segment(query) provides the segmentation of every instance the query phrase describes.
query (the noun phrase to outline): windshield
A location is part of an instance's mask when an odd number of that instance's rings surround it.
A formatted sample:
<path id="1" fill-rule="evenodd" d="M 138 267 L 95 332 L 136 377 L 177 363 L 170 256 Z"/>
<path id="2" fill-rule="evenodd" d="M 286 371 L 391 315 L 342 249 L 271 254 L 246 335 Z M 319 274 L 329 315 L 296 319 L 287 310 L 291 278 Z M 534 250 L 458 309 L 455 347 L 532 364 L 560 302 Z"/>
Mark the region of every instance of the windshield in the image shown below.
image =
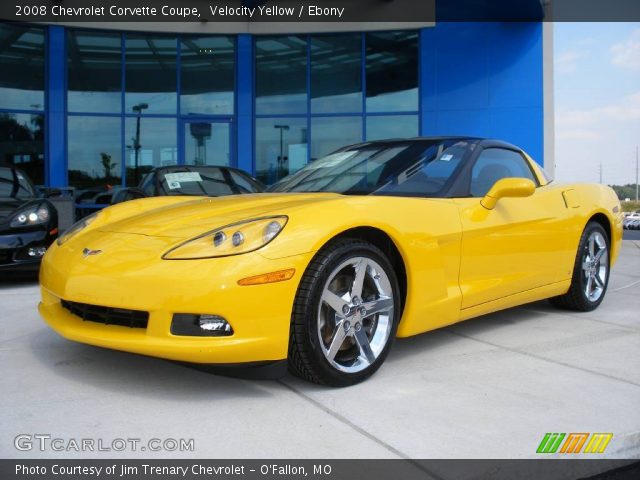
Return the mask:
<path id="1" fill-rule="evenodd" d="M 27 199 L 34 198 L 36 195 L 34 187 L 26 176 L 20 171 L 10 168 L 0 168 L 0 197 L 7 197 L 19 199 Z"/>
<path id="2" fill-rule="evenodd" d="M 313 162 L 294 174 L 284 178 L 268 190 L 275 192 L 329 192 L 333 193 L 367 195 L 371 194 L 405 196 L 441 197 L 445 195 L 463 164 L 476 145 L 473 141 L 456 139 L 430 140 L 399 142 L 384 144 L 377 143 L 345 148 Z"/>
<path id="3" fill-rule="evenodd" d="M 192 167 L 187 166 L 165 171 L 160 171 L 158 182 L 161 193 L 165 195 L 186 195 L 209 196 L 232 195 L 230 194 L 239 193 L 228 173 L 222 169 L 213 167 Z"/>

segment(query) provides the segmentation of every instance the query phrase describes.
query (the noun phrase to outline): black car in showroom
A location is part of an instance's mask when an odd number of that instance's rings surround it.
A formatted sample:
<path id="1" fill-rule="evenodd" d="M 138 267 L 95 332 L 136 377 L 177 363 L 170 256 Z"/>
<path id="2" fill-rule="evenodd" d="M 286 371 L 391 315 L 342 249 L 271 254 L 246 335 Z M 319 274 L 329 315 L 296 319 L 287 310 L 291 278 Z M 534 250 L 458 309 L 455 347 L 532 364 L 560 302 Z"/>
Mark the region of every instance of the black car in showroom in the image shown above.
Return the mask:
<path id="1" fill-rule="evenodd" d="M 0 167 L 0 271 L 15 270 L 37 270 L 42 257 L 51 243 L 57 238 L 58 230 L 58 221 L 57 212 L 53 204 L 45 198 L 41 198 L 30 180 L 25 173 L 15 167 Z"/>

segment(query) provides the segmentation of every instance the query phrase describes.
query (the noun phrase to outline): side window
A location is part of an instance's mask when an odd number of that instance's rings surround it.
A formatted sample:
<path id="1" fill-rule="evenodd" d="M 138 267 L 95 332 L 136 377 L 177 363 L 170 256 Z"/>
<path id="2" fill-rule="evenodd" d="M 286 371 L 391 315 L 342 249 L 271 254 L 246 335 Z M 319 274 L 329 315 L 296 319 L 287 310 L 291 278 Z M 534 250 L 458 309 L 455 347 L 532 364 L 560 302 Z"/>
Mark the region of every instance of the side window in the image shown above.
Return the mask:
<path id="1" fill-rule="evenodd" d="M 149 174 L 143 179 L 141 186 L 141 188 L 145 193 L 146 195 L 150 196 L 154 196 L 155 194 L 155 173 L 153 172 Z"/>
<path id="2" fill-rule="evenodd" d="M 526 178 L 531 180 L 538 184 L 532 171 L 524 158 L 517 152 L 500 148 L 488 148 L 483 151 L 476 161 L 472 171 L 472 175 L 470 187 L 470 192 L 473 197 L 483 197 L 499 179 L 511 177 Z"/>

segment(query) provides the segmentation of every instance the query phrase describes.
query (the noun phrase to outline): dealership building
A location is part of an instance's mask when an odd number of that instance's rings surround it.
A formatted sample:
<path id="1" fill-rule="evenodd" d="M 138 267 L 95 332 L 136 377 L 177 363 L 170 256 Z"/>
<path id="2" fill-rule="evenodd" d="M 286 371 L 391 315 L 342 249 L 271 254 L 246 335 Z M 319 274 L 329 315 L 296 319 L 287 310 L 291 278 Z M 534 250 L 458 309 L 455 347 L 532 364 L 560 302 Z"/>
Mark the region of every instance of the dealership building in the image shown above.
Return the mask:
<path id="1" fill-rule="evenodd" d="M 552 170 L 553 144 L 551 54 L 551 28 L 542 22 L 543 10 L 540 0 L 517 1 L 527 22 L 461 22 L 444 14 L 455 2 L 437 0 L 435 23 L 275 23 L 253 22 L 62 23 L 48 24 L 0 22 L 0 164 L 13 164 L 26 171 L 36 184 L 92 191 L 123 185 L 132 186 L 152 167 L 177 164 L 231 165 L 246 170 L 268 184 L 341 146 L 375 139 L 437 135 L 466 135 L 499 138 L 521 146 L 539 163 Z"/>

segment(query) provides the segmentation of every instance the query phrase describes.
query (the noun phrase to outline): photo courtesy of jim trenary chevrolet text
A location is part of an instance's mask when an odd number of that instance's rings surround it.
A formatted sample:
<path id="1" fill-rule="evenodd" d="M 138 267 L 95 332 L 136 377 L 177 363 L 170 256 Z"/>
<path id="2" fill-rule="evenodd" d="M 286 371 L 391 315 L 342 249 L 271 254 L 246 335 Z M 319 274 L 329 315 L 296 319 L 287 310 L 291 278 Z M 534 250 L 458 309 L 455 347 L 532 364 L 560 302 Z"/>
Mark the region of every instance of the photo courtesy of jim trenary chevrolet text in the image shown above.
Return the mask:
<path id="1" fill-rule="evenodd" d="M 0 480 L 274 479 L 363 480 L 390 479 L 640 479 L 640 4 L 633 0 L 15 0 L 0 3 L 0 418 Z"/>

